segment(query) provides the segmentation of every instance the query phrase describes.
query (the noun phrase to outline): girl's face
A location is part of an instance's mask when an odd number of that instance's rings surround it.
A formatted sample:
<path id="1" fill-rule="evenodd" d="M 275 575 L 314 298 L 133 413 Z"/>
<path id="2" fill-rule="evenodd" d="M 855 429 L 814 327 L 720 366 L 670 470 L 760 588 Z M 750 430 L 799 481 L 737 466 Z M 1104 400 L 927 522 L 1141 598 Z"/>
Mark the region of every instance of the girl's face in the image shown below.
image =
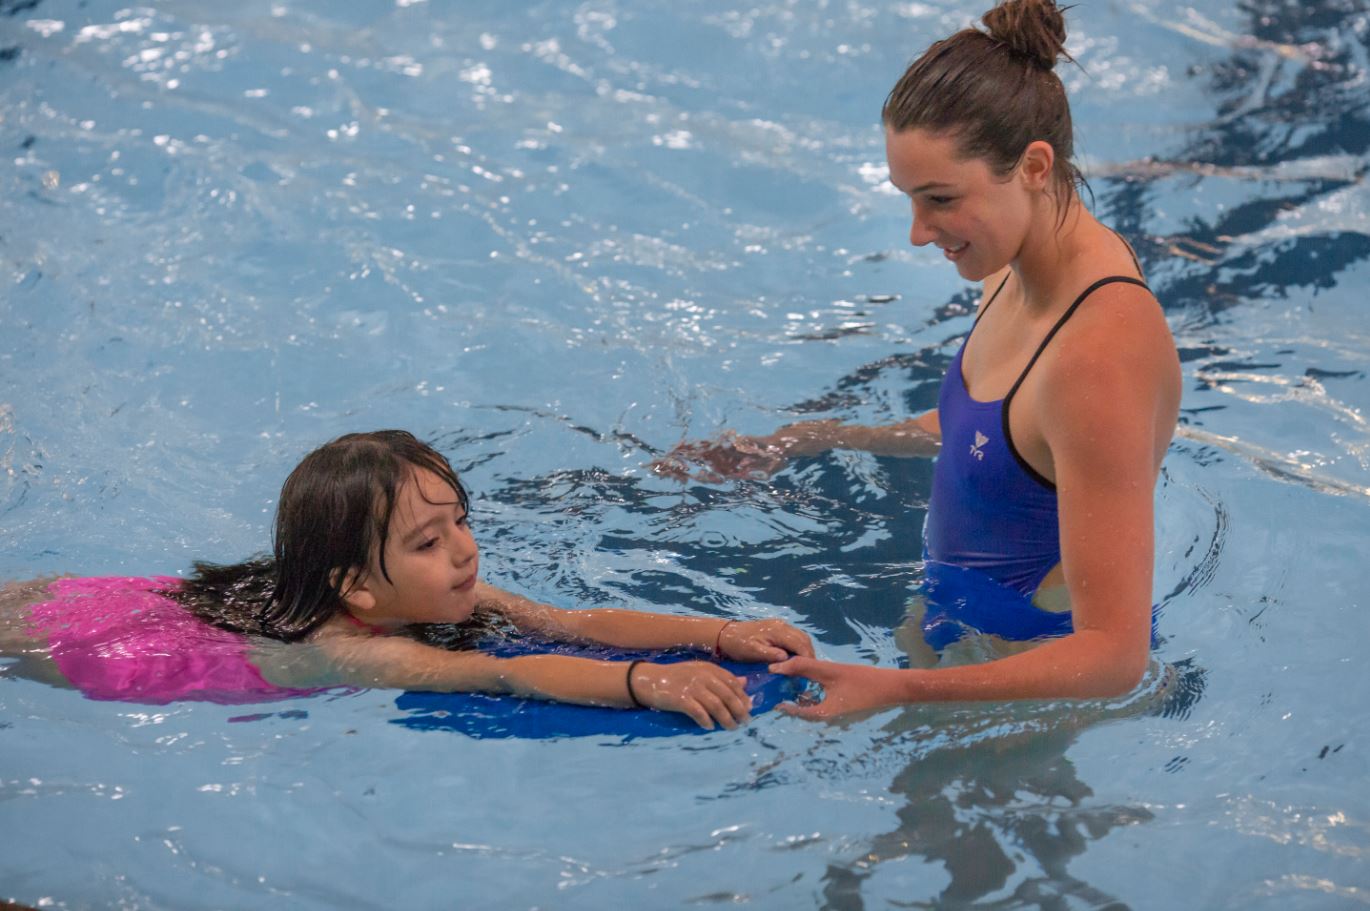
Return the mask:
<path id="1" fill-rule="evenodd" d="M 389 579 L 382 573 L 377 559 L 361 583 L 374 605 L 362 615 L 370 623 L 460 623 L 470 618 L 476 606 L 478 550 L 462 506 L 455 492 L 435 473 L 417 468 L 398 493 L 391 519 L 385 555 Z"/>
<path id="2" fill-rule="evenodd" d="M 1034 196 L 1018 168 L 1006 178 L 995 174 L 983 160 L 961 158 L 955 139 L 916 128 L 897 132 L 886 128 L 886 150 L 891 182 L 912 201 L 913 222 L 910 231 L 910 241 L 914 246 L 937 245 L 965 279 L 980 281 L 1017 259 L 1032 221 Z"/>

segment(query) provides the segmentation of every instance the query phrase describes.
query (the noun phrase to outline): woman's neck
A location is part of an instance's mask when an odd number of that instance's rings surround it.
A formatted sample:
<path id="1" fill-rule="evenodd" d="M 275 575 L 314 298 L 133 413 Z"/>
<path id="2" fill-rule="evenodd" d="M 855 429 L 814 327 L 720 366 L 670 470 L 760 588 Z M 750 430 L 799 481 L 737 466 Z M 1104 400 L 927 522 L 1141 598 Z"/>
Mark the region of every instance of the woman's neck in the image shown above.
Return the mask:
<path id="1" fill-rule="evenodd" d="M 1069 302 L 1062 300 L 1075 290 L 1079 282 L 1075 265 L 1086 259 L 1093 246 L 1096 231 L 1103 226 L 1073 197 L 1063 220 L 1056 205 L 1044 204 L 1012 267 L 1023 293 L 1023 305 L 1025 309 L 1044 316 L 1067 306 Z"/>

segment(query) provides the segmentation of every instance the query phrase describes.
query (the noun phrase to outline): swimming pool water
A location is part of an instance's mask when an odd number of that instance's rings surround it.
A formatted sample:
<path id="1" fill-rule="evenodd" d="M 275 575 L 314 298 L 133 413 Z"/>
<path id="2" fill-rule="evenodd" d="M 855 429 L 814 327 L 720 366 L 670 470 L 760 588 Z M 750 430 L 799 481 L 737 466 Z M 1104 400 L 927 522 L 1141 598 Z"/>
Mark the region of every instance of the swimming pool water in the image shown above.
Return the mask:
<path id="1" fill-rule="evenodd" d="M 969 323 L 970 292 L 935 253 L 908 248 L 905 203 L 885 185 L 879 102 L 912 55 L 981 11 L 981 3 L 763 2 L 194 2 L 130 6 L 96 0 L 0 0 L 0 534 L 0 576 L 180 572 L 194 559 L 236 560 L 267 546 L 275 491 L 300 454 L 342 431 L 400 425 L 437 442 L 470 484 L 488 579 L 561 606 L 618 605 L 798 622 L 831 658 L 892 664 L 901 656 L 891 637 L 913 584 L 930 464 L 841 453 L 801 461 L 769 482 L 679 485 L 645 470 L 653 455 L 725 427 L 762 432 L 799 415 L 894 421 L 932 405 L 941 372 Z M 1157 494 L 1161 647 L 1143 690 L 1117 703 L 907 708 L 832 727 L 762 715 L 743 732 L 674 739 L 480 740 L 401 726 L 393 692 L 373 691 L 258 707 L 116 705 L 0 676 L 0 898 L 52 908 L 571 908 L 748 905 L 765 908 L 1362 908 L 1370 894 L 1363 556 L 1370 547 L 1370 437 L 1366 424 L 1370 16 L 1361 0 L 1160 2 L 1082 3 L 1069 14 L 1076 68 L 1064 68 L 1096 211 L 1136 245 L 1182 349 L 1183 421 Z"/>

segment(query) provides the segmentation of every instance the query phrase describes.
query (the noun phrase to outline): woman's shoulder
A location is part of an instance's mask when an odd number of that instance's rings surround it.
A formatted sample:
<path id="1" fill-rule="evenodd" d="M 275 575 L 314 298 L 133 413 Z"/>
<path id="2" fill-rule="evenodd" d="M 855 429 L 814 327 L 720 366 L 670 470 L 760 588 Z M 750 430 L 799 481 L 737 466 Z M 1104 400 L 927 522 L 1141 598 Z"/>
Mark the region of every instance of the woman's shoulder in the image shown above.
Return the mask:
<path id="1" fill-rule="evenodd" d="M 1063 327 L 1058 340 L 1049 347 L 1040 365 L 1042 400 L 1066 405 L 1078 415 L 1094 412 L 1092 407 L 1112 401 L 1114 413 L 1123 418 L 1134 408 L 1172 410 L 1178 404 L 1182 383 L 1178 351 L 1164 311 L 1149 287 L 1134 281 L 1112 281 L 1095 287 Z M 1113 276 L 1095 275 L 1094 283 Z"/>

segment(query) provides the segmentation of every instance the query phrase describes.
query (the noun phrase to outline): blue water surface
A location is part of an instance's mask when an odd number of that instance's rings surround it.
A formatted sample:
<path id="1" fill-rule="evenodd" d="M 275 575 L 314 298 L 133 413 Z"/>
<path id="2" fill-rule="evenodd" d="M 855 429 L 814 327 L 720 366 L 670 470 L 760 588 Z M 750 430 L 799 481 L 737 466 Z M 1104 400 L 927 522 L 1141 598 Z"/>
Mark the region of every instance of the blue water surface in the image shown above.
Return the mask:
<path id="1" fill-rule="evenodd" d="M 783 617 L 809 630 L 826 658 L 895 666 L 904 656 L 894 633 L 916 584 L 931 463 L 838 452 L 799 461 L 769 481 L 682 484 L 646 468 L 679 441 L 810 417 L 893 422 L 929 407 L 976 295 L 935 252 L 908 247 L 906 202 L 886 184 L 879 104 L 911 56 L 981 12 L 982 2 L 550 0 L 527 4 L 461 2 L 0 0 L 0 576 L 181 573 L 193 559 L 235 560 L 267 547 L 275 491 L 302 453 L 341 432 L 398 425 L 437 442 L 470 485 L 487 579 L 563 607 L 614 605 L 734 618 Z M 373 690 L 260 707 L 118 705 L 0 673 L 0 898 L 50 908 L 903 908 L 1349 908 L 1366 904 L 1370 834 L 1363 560 L 1370 547 L 1370 429 L 1366 426 L 1370 257 L 1370 14 L 1361 0 L 1084 2 L 1068 13 L 1075 66 L 1063 65 L 1095 211 L 1136 246 L 1182 350 L 1183 418 L 1157 493 L 1157 660 L 1137 694 L 1107 703 L 908 707 L 829 727 L 766 713 L 742 731 L 674 738 L 481 739 L 405 725 L 393 692 Z M 959 661 L 993 657 L 995 643 L 970 643 Z"/>

